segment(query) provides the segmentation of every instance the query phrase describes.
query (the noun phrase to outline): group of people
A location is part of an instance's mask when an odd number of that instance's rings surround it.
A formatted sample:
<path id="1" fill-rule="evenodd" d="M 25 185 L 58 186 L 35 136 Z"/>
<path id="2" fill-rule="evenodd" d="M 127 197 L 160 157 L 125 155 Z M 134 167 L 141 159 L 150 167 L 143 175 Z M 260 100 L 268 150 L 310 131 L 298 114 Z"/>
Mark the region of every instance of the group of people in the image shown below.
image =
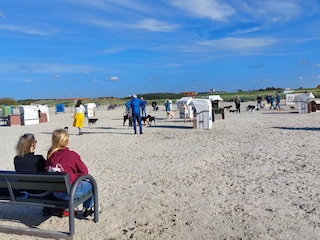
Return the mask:
<path id="1" fill-rule="evenodd" d="M 266 98 L 265 99 L 267 103 L 270 107 L 268 108 L 273 109 L 275 109 L 276 110 L 281 108 L 280 104 L 281 98 L 279 93 L 276 93 L 276 97 L 275 98 L 271 95 L 267 94 Z"/>
<path id="2" fill-rule="evenodd" d="M 34 134 L 28 133 L 25 134 L 20 137 L 16 146 L 16 155 L 14 158 L 14 163 L 15 171 L 20 172 L 56 172 L 67 173 L 70 177 L 70 183 L 73 184 L 78 177 L 84 175 L 88 175 L 88 168 L 82 160 L 78 153 L 69 149 L 69 136 L 67 130 L 63 129 L 58 129 L 53 131 L 52 136 L 52 143 L 50 148 L 47 153 L 46 159 L 41 155 L 36 155 L 35 152 L 37 141 Z M 85 194 L 91 190 L 92 186 L 90 182 L 84 180 L 76 187 L 75 199 Z M 93 207 L 94 201 L 92 197 L 83 203 L 84 210 L 82 217 L 87 217 L 93 214 L 94 210 Z M 69 196 L 67 192 L 52 192 L 40 193 L 28 192 L 28 194 L 39 194 L 39 197 L 51 194 L 57 199 L 68 200 Z M 58 214 L 61 216 L 65 216 L 72 209 L 60 209 Z M 44 208 L 42 213 L 46 216 L 52 214 L 52 209 L 48 208 Z"/>
<path id="3" fill-rule="evenodd" d="M 126 102 L 125 107 L 126 105 L 126 112 L 131 116 L 133 124 L 134 134 L 137 134 L 137 123 L 138 125 L 140 134 L 143 134 L 142 123 L 142 117 L 147 117 L 146 108 L 147 103 L 144 99 L 143 97 L 138 98 L 136 94 L 132 94 L 130 100 Z M 172 101 L 167 99 L 165 103 L 166 111 L 170 111 L 171 109 Z M 155 111 L 158 109 L 156 101 L 153 101 L 152 104 L 153 110 Z"/>
<path id="4" fill-rule="evenodd" d="M 265 98 L 266 102 L 270 109 L 280 109 L 281 107 L 280 105 L 281 97 L 279 93 L 276 93 L 276 97 L 275 98 L 271 95 L 267 94 Z M 234 99 L 234 101 L 236 109 L 237 112 L 240 113 L 240 108 L 241 100 L 239 96 L 236 96 Z M 262 103 L 262 96 L 259 94 L 256 99 L 256 108 L 258 109 L 263 108 Z"/>

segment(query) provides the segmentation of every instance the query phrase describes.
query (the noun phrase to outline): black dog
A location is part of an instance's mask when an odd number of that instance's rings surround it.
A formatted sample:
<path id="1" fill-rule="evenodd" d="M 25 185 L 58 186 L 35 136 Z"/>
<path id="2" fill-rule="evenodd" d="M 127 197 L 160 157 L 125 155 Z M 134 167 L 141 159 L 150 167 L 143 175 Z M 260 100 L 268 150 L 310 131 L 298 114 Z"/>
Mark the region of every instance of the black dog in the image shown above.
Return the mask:
<path id="1" fill-rule="evenodd" d="M 232 106 L 230 105 L 228 106 L 223 106 L 223 107 L 225 111 L 230 110 Z"/>
<path id="2" fill-rule="evenodd" d="M 254 105 L 248 105 L 247 107 L 247 111 L 255 112 L 254 111 L 256 110 L 256 106 Z"/>
<path id="3" fill-rule="evenodd" d="M 129 115 L 125 113 L 124 112 L 123 119 L 123 125 L 124 127 L 127 120 L 129 121 L 129 127 L 132 127 L 132 117 L 130 116 L 129 118 Z"/>
<path id="4" fill-rule="evenodd" d="M 90 126 L 95 125 L 97 120 L 99 119 L 96 118 L 88 118 L 88 126 Z"/>
<path id="5" fill-rule="evenodd" d="M 143 121 L 144 125 L 149 125 L 150 127 L 152 122 L 154 122 L 155 125 L 155 116 L 147 115 L 146 117 L 142 116 L 141 119 Z"/>

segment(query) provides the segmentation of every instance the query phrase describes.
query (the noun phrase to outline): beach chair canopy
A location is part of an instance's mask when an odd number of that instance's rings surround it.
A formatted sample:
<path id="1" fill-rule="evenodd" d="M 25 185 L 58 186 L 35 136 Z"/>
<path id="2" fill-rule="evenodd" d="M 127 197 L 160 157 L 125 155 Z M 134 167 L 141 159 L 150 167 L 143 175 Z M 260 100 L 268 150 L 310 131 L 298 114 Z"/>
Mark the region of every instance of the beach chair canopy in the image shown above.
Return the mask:
<path id="1" fill-rule="evenodd" d="M 221 95 L 210 95 L 206 97 L 208 98 L 207 99 L 212 102 L 215 101 L 223 101 L 223 99 L 219 96 Z"/>

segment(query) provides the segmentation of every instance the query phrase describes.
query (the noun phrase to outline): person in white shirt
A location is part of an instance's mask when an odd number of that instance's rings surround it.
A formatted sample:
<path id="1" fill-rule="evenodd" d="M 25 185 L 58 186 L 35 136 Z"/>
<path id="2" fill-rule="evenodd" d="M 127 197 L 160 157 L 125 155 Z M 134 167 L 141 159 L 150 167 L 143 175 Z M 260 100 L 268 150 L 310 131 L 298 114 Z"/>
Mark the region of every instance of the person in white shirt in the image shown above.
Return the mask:
<path id="1" fill-rule="evenodd" d="M 75 106 L 75 112 L 73 126 L 78 128 L 79 131 L 79 135 L 81 135 L 83 134 L 82 130 L 84 123 L 84 119 L 85 107 L 83 105 L 81 100 L 78 100 Z"/>

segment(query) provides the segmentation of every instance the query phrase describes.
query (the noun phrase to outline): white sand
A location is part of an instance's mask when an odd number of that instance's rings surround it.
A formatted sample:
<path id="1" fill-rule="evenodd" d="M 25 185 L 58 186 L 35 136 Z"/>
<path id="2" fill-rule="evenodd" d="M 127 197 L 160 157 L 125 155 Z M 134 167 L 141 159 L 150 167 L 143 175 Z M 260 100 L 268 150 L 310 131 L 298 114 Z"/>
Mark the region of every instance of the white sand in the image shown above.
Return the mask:
<path id="1" fill-rule="evenodd" d="M 57 128 L 69 126 L 70 140 L 70 148 L 78 152 L 89 168 L 90 172 L 98 182 L 100 203 L 103 211 L 100 215 L 100 222 L 96 224 L 92 221 L 76 219 L 76 240 L 89 239 L 242 239 L 320 239 L 319 178 L 320 174 L 319 161 L 320 117 L 319 113 L 302 114 L 294 113 L 286 105 L 283 112 L 264 110 L 249 113 L 244 108 L 250 103 L 242 103 L 242 114 L 226 113 L 226 120 L 216 119 L 211 130 L 192 129 L 192 122 L 185 123 L 176 115 L 175 119 L 167 120 L 163 105 L 156 114 L 156 126 L 144 127 L 144 135 L 134 135 L 132 129 L 122 125 L 123 107 L 108 111 L 105 107 L 97 110 L 98 120 L 95 127 L 89 128 L 86 123 L 83 136 L 77 135 L 77 129 L 72 127 L 73 115 L 70 108 L 66 109 L 66 113 L 55 114 L 50 108 L 50 122 L 37 125 L 4 127 L 0 127 L 0 165 L 2 170 L 13 169 L 14 148 L 19 136 L 27 132 L 34 133 L 38 141 L 36 153 L 45 155 L 50 145 L 52 131 Z M 31 225 L 44 229 L 68 230 L 68 218 L 51 217 L 46 220 L 41 214 L 41 209 L 37 208 L 16 207 L 0 204 L 0 224 Z M 11 235 L 0 233 L 0 239 L 40 239 L 34 237 Z M 221 103 L 226 106 L 231 103 Z"/>

